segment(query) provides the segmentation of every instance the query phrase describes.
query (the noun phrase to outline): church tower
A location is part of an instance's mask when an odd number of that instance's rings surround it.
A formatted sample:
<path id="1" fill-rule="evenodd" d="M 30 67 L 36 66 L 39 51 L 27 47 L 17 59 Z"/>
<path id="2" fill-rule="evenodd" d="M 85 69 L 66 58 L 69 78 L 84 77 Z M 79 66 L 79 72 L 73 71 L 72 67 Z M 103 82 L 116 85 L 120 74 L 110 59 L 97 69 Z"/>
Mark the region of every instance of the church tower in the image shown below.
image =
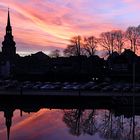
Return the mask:
<path id="1" fill-rule="evenodd" d="M 16 49 L 15 45 L 16 45 L 15 41 L 13 39 L 12 33 L 12 29 L 10 21 L 10 17 L 9 8 L 8 10 L 8 15 L 7 22 L 6 31 L 6 35 L 4 37 L 4 41 L 2 43 L 2 54 L 4 58 L 5 59 L 11 61 L 15 58 L 16 54 Z"/>

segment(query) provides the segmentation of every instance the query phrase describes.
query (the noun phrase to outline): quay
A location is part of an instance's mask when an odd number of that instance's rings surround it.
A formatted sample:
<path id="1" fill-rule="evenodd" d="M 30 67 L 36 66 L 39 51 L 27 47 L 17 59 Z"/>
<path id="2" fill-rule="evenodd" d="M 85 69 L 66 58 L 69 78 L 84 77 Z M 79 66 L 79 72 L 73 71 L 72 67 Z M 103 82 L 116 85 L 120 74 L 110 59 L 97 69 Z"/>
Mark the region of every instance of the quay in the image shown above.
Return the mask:
<path id="1" fill-rule="evenodd" d="M 53 90 L 43 91 L 29 90 L 25 90 L 21 91 L 17 90 L 1 90 L 0 92 L 0 96 L 9 95 L 18 96 L 20 95 L 25 96 L 29 95 L 29 96 L 33 95 L 31 96 L 63 96 L 61 97 L 65 96 L 78 97 L 76 96 L 86 97 L 84 96 L 89 97 L 130 97 L 134 96 L 136 97 L 140 97 L 140 93 L 136 92 L 137 93 L 129 92 L 99 92 L 101 91 L 97 92 L 89 90 L 79 90 L 81 91 L 77 90 Z"/>
<path id="2" fill-rule="evenodd" d="M 136 106 L 140 106 L 140 93 L 133 93 L 113 92 L 103 92 L 83 91 L 71 91 L 73 90 L 68 91 L 64 91 L 60 90 L 56 91 L 38 91 L 28 90 L 20 92 L 21 91 L 8 91 L 4 90 L 6 91 L 0 91 L 0 102 L 4 104 L 17 104 L 21 105 L 28 104 L 43 104 L 41 105 L 48 104 L 53 106 L 51 107 L 61 108 L 61 105 L 65 104 L 65 108 L 69 108 L 69 105 L 74 108 L 87 106 L 89 108 L 94 108 L 96 105 L 96 108 L 101 107 L 101 105 L 103 105 L 102 108 L 108 108 L 112 106 L 132 106 L 133 104 L 133 96 L 135 99 L 135 104 Z M 94 103 L 94 107 L 93 105 Z"/>
<path id="3" fill-rule="evenodd" d="M 36 112 L 40 110 L 41 108 L 54 109 L 83 109 L 81 110 L 88 109 L 107 109 L 113 111 L 116 115 L 120 115 L 123 114 L 127 116 L 132 116 L 133 114 L 133 106 L 135 106 L 135 113 L 136 115 L 140 115 L 140 94 L 138 93 L 124 93 L 118 92 L 120 93 L 114 92 L 116 93 L 110 92 L 102 92 L 82 91 L 53 91 L 36 91 L 30 90 L 22 91 L 22 95 L 19 91 L 8 91 L 4 90 L 6 91 L 0 91 L 0 110 L 2 111 L 9 110 L 13 110 L 17 109 L 21 110 L 25 112 Z M 133 102 L 133 99 L 135 99 L 135 102 Z"/>

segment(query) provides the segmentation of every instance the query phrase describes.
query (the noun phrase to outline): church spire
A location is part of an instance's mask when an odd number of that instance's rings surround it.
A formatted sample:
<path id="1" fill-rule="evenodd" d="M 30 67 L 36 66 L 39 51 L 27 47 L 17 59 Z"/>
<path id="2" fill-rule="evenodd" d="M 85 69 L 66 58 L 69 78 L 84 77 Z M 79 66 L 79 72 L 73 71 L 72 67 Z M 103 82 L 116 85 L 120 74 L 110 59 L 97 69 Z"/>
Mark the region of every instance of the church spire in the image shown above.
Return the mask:
<path id="1" fill-rule="evenodd" d="M 10 16 L 9 7 L 8 9 L 8 14 L 7 23 L 6 30 L 6 34 L 12 34 L 12 30 L 10 22 Z"/>
<path id="2" fill-rule="evenodd" d="M 8 17 L 7 22 L 7 26 L 11 26 L 10 23 L 10 18 L 9 7 L 8 9 Z"/>
<path id="3" fill-rule="evenodd" d="M 4 41 L 2 43 L 2 52 L 4 60 L 6 60 L 7 62 L 7 60 L 11 62 L 14 61 L 14 60 L 16 56 L 16 49 L 15 44 L 16 44 L 14 40 L 13 41 L 12 29 L 10 21 L 10 12 L 8 8 L 7 26 L 6 24 L 6 35 L 4 37 Z"/>

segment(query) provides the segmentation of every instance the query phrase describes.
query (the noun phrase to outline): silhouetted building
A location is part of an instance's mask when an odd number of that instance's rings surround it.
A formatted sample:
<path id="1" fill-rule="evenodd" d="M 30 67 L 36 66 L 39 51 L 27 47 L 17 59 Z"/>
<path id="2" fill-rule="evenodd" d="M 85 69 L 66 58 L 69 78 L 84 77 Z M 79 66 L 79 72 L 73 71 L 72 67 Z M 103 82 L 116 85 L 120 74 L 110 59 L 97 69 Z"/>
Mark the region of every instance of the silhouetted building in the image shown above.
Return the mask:
<path id="1" fill-rule="evenodd" d="M 6 33 L 4 37 L 4 41 L 2 43 L 2 52 L 0 54 L 0 76 L 4 78 L 10 77 L 12 72 L 13 72 L 15 65 L 15 63 L 16 59 L 20 56 L 16 55 L 16 49 L 15 45 L 16 45 L 15 41 L 13 40 L 12 29 L 10 21 L 10 13 L 8 8 L 8 15 L 7 20 Z"/>
<path id="2" fill-rule="evenodd" d="M 10 73 L 10 63 L 11 62 L 8 61 L 4 62 L 1 64 L 0 71 L 1 72 L 0 75 L 4 78 L 5 78 L 9 77 Z"/>
<path id="3" fill-rule="evenodd" d="M 126 81 L 130 80 L 130 81 L 132 80 L 133 72 L 133 65 L 135 62 L 135 70 L 136 80 L 139 80 L 140 74 L 139 75 L 140 67 L 140 63 L 139 58 L 133 51 L 129 49 L 125 49 L 121 54 L 116 53 L 118 52 L 114 52 L 108 57 L 107 61 L 108 75 L 108 76 L 112 78 L 112 79 L 123 80 L 128 80 Z"/>
<path id="4" fill-rule="evenodd" d="M 10 61 L 14 60 L 14 59 L 16 55 L 16 49 L 15 45 L 16 45 L 15 41 L 13 40 L 12 29 L 10 22 L 10 17 L 9 8 L 8 10 L 8 15 L 7 22 L 6 31 L 6 35 L 4 37 L 4 41 L 2 43 L 2 53 L 4 60 L 10 60 Z"/>

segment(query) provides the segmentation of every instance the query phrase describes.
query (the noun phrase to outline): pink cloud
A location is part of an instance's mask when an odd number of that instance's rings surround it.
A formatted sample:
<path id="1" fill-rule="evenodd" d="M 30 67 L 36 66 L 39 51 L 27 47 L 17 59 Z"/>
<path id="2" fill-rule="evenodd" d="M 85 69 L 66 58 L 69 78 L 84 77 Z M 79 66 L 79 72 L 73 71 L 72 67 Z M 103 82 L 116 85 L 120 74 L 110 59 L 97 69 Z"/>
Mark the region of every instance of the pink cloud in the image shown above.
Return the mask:
<path id="1" fill-rule="evenodd" d="M 113 2 L 109 0 L 109 2 L 94 1 L 90 0 L 86 1 L 82 0 L 77 0 L 76 2 L 73 0 L 65 0 L 61 1 L 57 0 L 53 1 L 43 0 L 32 0 L 28 1 L 24 0 L 25 1 L 15 0 L 1 0 L 0 5 L 0 14 L 3 15 L 0 19 L 2 22 L 0 28 L 2 31 L 0 34 L 1 38 L 0 39 L 2 42 L 5 31 L 4 31 L 6 23 L 7 15 L 7 7 L 10 6 L 11 16 L 11 21 L 13 28 L 13 32 L 16 42 L 18 42 L 17 47 L 18 50 L 24 50 L 24 48 L 20 42 L 24 42 L 24 46 L 30 45 L 26 47 L 31 50 L 35 47 L 35 50 L 46 50 L 50 49 L 50 46 L 55 46 L 59 48 L 65 48 L 69 41 L 68 41 L 72 36 L 79 35 L 98 35 L 103 32 L 115 29 L 123 29 L 127 28 L 126 25 L 128 26 L 130 23 L 126 20 L 127 14 L 139 8 L 134 8 L 139 6 L 139 2 L 137 0 L 131 1 L 133 0 L 126 0 Z M 134 20 L 132 23 L 136 23 L 138 20 Z"/>

